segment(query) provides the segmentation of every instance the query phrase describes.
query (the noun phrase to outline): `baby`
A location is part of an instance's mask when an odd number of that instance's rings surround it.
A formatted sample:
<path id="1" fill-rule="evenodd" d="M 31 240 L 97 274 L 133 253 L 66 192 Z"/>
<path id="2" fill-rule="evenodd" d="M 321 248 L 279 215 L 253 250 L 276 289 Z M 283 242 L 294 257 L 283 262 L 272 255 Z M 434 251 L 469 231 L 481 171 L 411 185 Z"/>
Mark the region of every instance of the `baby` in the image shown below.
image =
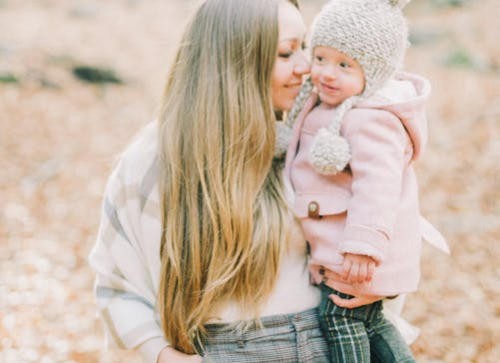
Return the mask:
<path id="1" fill-rule="evenodd" d="M 351 299 L 334 288 L 343 279 L 356 294 L 394 296 L 415 291 L 420 277 L 419 265 L 422 235 L 417 184 L 412 163 L 422 154 L 426 143 L 427 129 L 425 110 L 430 93 L 430 83 L 422 77 L 400 71 L 408 42 L 408 27 L 401 10 L 410 0 L 333 0 L 324 7 L 313 22 L 311 42 L 313 57 L 310 78 L 306 81 L 285 125 L 293 128 L 285 169 L 295 191 L 294 212 L 301 220 L 303 230 L 311 250 L 310 266 L 314 282 L 321 285 L 323 296 L 320 308 L 320 321 L 329 343 L 332 362 L 370 362 L 371 356 L 376 362 L 395 363 L 415 362 L 411 351 L 397 330 L 383 315 L 381 301 L 354 309 L 343 308 L 332 303 L 338 298 Z M 336 279 L 326 279 L 333 274 Z"/>

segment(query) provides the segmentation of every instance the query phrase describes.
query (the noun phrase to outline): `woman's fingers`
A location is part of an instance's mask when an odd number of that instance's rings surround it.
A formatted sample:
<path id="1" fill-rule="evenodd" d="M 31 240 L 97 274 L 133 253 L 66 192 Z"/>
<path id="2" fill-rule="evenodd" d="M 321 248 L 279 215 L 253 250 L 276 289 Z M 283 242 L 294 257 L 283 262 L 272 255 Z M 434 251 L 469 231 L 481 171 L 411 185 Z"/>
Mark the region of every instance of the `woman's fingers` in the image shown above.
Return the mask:
<path id="1" fill-rule="evenodd" d="M 345 294 L 352 295 L 354 295 L 356 292 L 350 283 L 342 280 L 340 275 L 329 271 L 330 270 L 326 270 L 324 275 L 323 278 L 323 282 L 333 289 Z"/>
<path id="2" fill-rule="evenodd" d="M 338 306 L 351 309 L 366 305 L 371 304 L 384 298 L 383 296 L 371 295 L 366 295 L 353 293 L 349 293 L 344 291 L 341 291 L 336 289 L 336 290 L 347 294 L 354 297 L 348 299 L 342 298 L 337 295 L 333 294 L 329 295 L 330 299 Z"/>
<path id="3" fill-rule="evenodd" d="M 339 282 L 344 280 L 343 277 L 343 273 L 342 275 L 337 273 L 333 271 L 328 269 L 324 269 L 322 274 L 326 279 L 331 280 L 339 281 Z M 350 286 L 349 285 L 345 283 L 346 286 Z"/>
<path id="4" fill-rule="evenodd" d="M 339 306 L 347 308 L 354 308 L 373 303 L 384 298 L 383 296 L 371 295 L 363 295 L 354 289 L 350 283 L 342 280 L 342 276 L 326 268 L 323 275 L 324 281 L 328 286 L 342 293 L 353 296 L 353 298 L 349 299 L 343 299 L 336 295 L 333 294 L 329 296 L 333 302 Z M 373 271 L 375 268 L 373 265 Z"/>
<path id="5" fill-rule="evenodd" d="M 350 299 L 344 299 L 334 294 L 328 295 L 332 301 L 338 306 L 350 309 L 359 307 L 364 305 L 371 304 L 379 300 L 384 298 L 380 296 L 371 296 L 365 295 L 355 296 Z"/>
<path id="6" fill-rule="evenodd" d="M 367 264 L 357 264 L 350 261 L 347 265 L 345 259 L 344 262 L 341 274 L 325 268 L 322 265 L 320 269 L 320 274 L 323 275 L 323 282 L 335 290 L 354 297 L 348 299 L 344 299 L 332 293 L 329 297 L 338 306 L 351 309 L 366 305 L 371 304 L 384 298 L 383 296 L 371 295 L 365 295 L 361 294 L 353 288 L 352 282 L 359 282 L 371 281 L 376 267 L 374 262 L 370 262 Z M 353 280 L 351 283 L 351 276 L 354 276 Z"/>
<path id="7" fill-rule="evenodd" d="M 335 305 L 346 308 L 352 308 L 356 305 L 356 301 L 357 301 L 355 297 L 351 299 L 346 299 L 342 298 L 339 296 L 334 294 L 330 294 L 329 296 L 330 300 L 332 300 Z"/>

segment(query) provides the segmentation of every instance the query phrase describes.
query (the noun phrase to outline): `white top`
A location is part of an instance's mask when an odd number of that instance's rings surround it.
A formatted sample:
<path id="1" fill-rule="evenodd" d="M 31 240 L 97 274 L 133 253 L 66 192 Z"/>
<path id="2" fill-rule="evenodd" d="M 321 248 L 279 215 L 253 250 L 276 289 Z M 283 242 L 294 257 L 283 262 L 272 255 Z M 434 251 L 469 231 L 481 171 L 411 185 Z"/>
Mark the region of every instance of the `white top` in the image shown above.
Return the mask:
<path id="1" fill-rule="evenodd" d="M 310 279 L 307 265 L 306 254 L 306 244 L 299 223 L 295 220 L 292 226 L 290 246 L 284 255 L 281 262 L 275 287 L 266 302 L 262 307 L 261 314 L 262 317 L 274 315 L 295 313 L 316 307 L 319 303 L 320 299 L 320 292 L 318 288 L 310 284 Z M 244 311 L 241 311 L 236 303 L 228 301 L 217 306 L 210 315 L 214 317 L 210 319 L 209 323 L 231 322 L 253 318 Z"/>
<path id="2" fill-rule="evenodd" d="M 97 274 L 96 285 L 96 296 L 98 307 L 98 314 L 104 324 L 108 347 L 128 349 L 139 349 L 147 362 L 155 363 L 161 349 L 167 345 L 160 327 L 158 313 L 155 308 L 160 276 L 160 257 L 161 223 L 157 182 L 157 123 L 153 122 L 145 128 L 141 135 L 124 153 L 109 179 L 104 197 L 100 228 L 97 241 L 90 255 L 90 264 Z M 266 316 L 299 312 L 319 305 L 320 293 L 316 287 L 310 285 L 306 259 L 306 245 L 299 224 L 296 220 L 291 231 L 292 240 L 282 259 L 276 284 L 270 296 L 261 309 L 261 316 Z M 228 301 L 217 306 L 212 313 L 211 322 L 232 322 L 250 317 L 233 302 Z M 294 194 L 288 189 L 290 198 Z"/>

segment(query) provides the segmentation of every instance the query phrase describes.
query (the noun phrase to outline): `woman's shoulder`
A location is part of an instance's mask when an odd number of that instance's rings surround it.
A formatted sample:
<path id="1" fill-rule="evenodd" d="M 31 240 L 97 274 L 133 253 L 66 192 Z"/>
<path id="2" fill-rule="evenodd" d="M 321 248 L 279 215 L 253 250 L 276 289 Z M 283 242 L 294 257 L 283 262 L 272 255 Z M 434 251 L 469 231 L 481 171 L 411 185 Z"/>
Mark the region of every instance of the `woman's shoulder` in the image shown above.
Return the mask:
<path id="1" fill-rule="evenodd" d="M 156 120 L 149 123 L 140 130 L 136 135 L 133 140 L 120 156 L 119 163 L 117 167 L 120 174 L 126 182 L 132 184 L 135 182 L 140 183 L 148 173 L 151 173 L 151 169 L 156 169 L 158 154 L 158 123 Z"/>

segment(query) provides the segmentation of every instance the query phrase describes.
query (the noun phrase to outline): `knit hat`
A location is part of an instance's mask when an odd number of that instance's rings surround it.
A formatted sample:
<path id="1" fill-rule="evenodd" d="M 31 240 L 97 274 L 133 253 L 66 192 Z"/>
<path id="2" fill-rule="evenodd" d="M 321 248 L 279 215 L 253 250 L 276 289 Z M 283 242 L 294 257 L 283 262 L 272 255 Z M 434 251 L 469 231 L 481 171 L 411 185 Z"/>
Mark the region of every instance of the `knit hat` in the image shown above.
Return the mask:
<path id="1" fill-rule="evenodd" d="M 311 49 L 320 46 L 335 48 L 358 62 L 364 71 L 365 79 L 365 88 L 361 94 L 347 99 L 335 108 L 332 121 L 328 128 L 323 128 L 319 130 L 311 147 L 311 162 L 320 174 L 333 175 L 343 170 L 350 160 L 350 153 L 349 146 L 346 140 L 340 136 L 340 123 L 346 112 L 379 89 L 402 67 L 405 51 L 409 44 L 408 39 L 408 25 L 402 13 L 403 7 L 412 0 L 333 0 L 326 5 L 316 17 L 312 26 Z M 307 78 L 282 129 L 291 128 L 313 89 L 311 79 Z M 286 133 L 282 131 L 280 137 L 284 138 Z M 287 144 L 283 140 L 279 140 L 281 144 Z"/>

